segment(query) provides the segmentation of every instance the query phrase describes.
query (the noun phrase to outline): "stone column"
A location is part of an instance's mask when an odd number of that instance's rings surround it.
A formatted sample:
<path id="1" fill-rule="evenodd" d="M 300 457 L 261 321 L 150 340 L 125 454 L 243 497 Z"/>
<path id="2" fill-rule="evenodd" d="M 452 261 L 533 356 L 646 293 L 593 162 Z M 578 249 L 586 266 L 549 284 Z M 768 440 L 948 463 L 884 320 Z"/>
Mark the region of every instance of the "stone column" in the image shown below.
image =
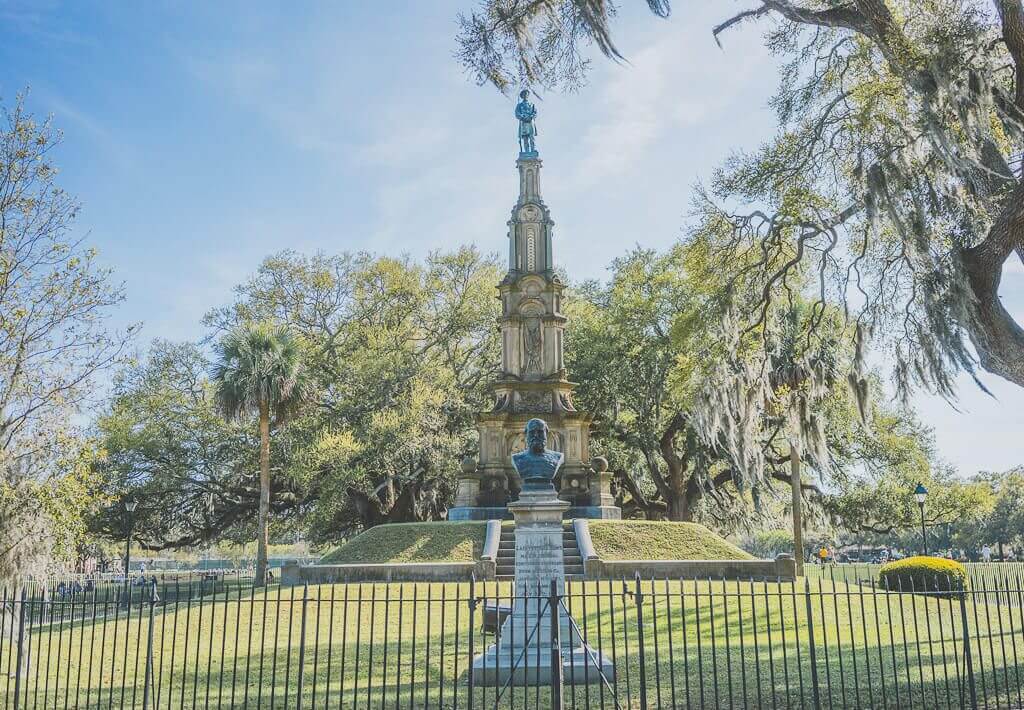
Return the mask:
<path id="1" fill-rule="evenodd" d="M 602 457 L 595 457 L 591 459 L 591 467 L 593 471 L 594 481 L 591 488 L 592 494 L 591 501 L 591 505 L 596 506 L 602 506 L 615 507 L 615 500 L 611 492 L 611 486 L 612 474 L 609 470 L 608 461 Z"/>
<path id="2" fill-rule="evenodd" d="M 477 474 L 477 463 L 475 459 L 469 455 L 463 458 L 461 465 L 461 471 L 458 481 L 458 486 L 454 506 L 457 507 L 471 507 L 477 505 L 477 500 L 480 488 L 479 478 Z"/>

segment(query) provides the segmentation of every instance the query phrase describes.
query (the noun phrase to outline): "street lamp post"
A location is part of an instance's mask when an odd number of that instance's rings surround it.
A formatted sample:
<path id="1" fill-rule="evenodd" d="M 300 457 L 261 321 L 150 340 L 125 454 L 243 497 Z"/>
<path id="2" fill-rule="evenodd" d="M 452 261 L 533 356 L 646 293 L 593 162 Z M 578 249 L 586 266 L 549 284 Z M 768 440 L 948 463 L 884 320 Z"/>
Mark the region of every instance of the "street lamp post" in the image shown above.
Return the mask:
<path id="1" fill-rule="evenodd" d="M 128 519 L 128 523 L 124 565 L 125 583 L 126 599 L 128 591 L 130 593 L 130 548 L 132 540 L 132 536 L 134 520 L 134 513 L 137 507 L 137 501 L 133 499 L 126 499 L 124 505 Z"/>
<path id="2" fill-rule="evenodd" d="M 924 507 L 927 494 L 927 489 L 919 482 L 914 492 L 914 497 L 918 505 L 920 513 L 922 540 L 923 555 L 928 556 L 926 528 L 925 524 Z"/>

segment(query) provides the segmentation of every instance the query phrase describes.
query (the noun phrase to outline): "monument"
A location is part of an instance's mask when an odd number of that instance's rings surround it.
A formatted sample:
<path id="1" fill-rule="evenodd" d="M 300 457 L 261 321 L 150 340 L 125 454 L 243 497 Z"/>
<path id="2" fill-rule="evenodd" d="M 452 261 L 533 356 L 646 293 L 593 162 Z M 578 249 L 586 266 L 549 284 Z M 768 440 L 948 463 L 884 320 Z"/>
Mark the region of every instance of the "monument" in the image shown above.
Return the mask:
<path id="1" fill-rule="evenodd" d="M 553 221 L 540 193 L 540 160 L 536 145 L 536 110 L 524 90 L 515 108 L 520 152 L 516 163 L 519 175 L 519 195 L 508 223 L 508 272 L 497 288 L 503 309 L 499 321 L 502 357 L 499 376 L 491 385 L 494 407 L 476 418 L 479 437 L 478 462 L 470 458 L 463 462 L 455 504 L 448 512 L 449 520 L 482 520 L 511 518 L 509 503 L 519 497 L 523 484 L 510 455 L 524 448 L 524 427 L 528 419 L 543 415 L 549 428 L 551 449 L 564 457 L 555 480 L 559 497 L 570 504 L 565 517 L 621 518 L 610 491 L 609 476 L 597 460 L 591 461 L 589 433 L 592 416 L 576 409 L 573 400 L 574 383 L 569 380 L 563 356 L 566 318 L 560 311 L 565 286 L 556 273 L 553 256 Z"/>
<path id="2" fill-rule="evenodd" d="M 614 682 L 614 666 L 608 658 L 584 643 L 575 624 L 560 602 L 555 610 L 550 605 L 552 582 L 559 598 L 564 594 L 565 578 L 562 543 L 562 516 L 571 507 L 569 503 L 558 498 L 552 482 L 564 459 L 563 453 L 547 449 L 549 430 L 545 421 L 533 417 L 525 426 L 526 449 L 511 456 L 513 464 L 523 484 L 518 500 L 508 506 L 515 518 L 515 595 L 512 611 L 502 624 L 498 641 L 473 660 L 475 680 L 482 685 L 549 685 L 559 668 L 566 683 Z M 559 639 L 558 649 L 559 659 L 555 657 L 555 638 Z M 558 625 L 557 638 L 553 632 L 556 618 Z"/>

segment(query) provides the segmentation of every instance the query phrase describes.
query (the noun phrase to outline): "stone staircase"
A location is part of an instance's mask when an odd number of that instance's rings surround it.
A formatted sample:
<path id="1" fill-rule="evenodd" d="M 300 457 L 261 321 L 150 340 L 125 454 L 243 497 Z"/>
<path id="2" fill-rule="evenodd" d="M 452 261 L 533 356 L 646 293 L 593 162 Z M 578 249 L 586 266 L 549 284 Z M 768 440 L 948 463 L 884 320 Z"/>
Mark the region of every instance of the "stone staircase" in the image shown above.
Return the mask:
<path id="1" fill-rule="evenodd" d="M 496 579 L 500 581 L 512 581 L 514 578 L 515 564 L 515 546 L 514 527 L 507 525 L 502 525 L 498 552 L 496 558 Z"/>
<path id="2" fill-rule="evenodd" d="M 498 552 L 496 558 L 496 579 L 500 581 L 513 581 L 515 571 L 515 540 L 513 526 L 503 526 L 501 532 Z M 563 529 L 563 556 L 566 579 L 582 579 L 585 573 L 582 557 L 579 550 L 574 529 L 569 522 Z"/>
<path id="3" fill-rule="evenodd" d="M 566 579 L 583 579 L 585 573 L 583 561 L 581 554 L 579 550 L 575 531 L 570 521 L 563 528 L 563 556 Z"/>

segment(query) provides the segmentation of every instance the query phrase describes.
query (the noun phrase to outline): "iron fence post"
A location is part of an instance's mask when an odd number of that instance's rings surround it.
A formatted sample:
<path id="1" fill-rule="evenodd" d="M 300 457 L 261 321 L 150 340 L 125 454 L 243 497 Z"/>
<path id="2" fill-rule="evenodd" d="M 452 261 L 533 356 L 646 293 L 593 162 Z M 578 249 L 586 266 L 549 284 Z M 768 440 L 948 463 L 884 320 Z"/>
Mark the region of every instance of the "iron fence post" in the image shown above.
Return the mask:
<path id="1" fill-rule="evenodd" d="M 468 710 L 473 710 L 474 702 L 475 677 L 474 672 L 475 630 L 477 601 L 475 594 L 475 573 L 471 575 L 469 590 L 469 618 L 470 622 L 468 631 L 469 653 L 468 682 L 468 695 L 467 702 Z"/>
<path id="2" fill-rule="evenodd" d="M 978 709 L 975 681 L 972 658 L 970 636 L 968 625 L 968 619 L 966 607 L 966 596 L 967 592 L 965 587 L 958 595 L 960 604 L 961 618 L 963 633 L 963 639 L 965 658 L 965 668 L 968 678 L 968 683 L 971 699 L 971 706 L 974 710 Z M 964 583 L 966 588 L 966 579 Z"/>
<path id="3" fill-rule="evenodd" d="M 149 600 L 147 640 L 146 663 L 144 677 L 144 683 L 142 703 L 143 710 L 148 710 L 150 695 L 150 690 L 153 679 L 153 644 L 154 636 L 153 621 L 155 601 L 153 593 Z M 155 584 L 153 590 L 155 593 Z"/>
<path id="4" fill-rule="evenodd" d="M 303 681 L 305 660 L 305 642 L 307 623 L 308 589 L 308 584 L 304 583 L 301 607 L 301 619 L 299 644 L 298 677 L 296 695 L 296 709 L 299 710 L 302 706 Z"/>
<path id="5" fill-rule="evenodd" d="M 16 658 L 15 681 L 15 689 L 13 706 L 15 710 L 19 710 L 20 706 L 21 684 L 24 658 L 25 616 L 25 610 L 27 589 L 22 587 L 19 601 L 20 605 L 19 612 L 19 626 Z"/>
<path id="6" fill-rule="evenodd" d="M 639 658 L 639 682 L 640 706 L 641 710 L 646 710 L 648 707 L 647 694 L 647 674 L 646 669 L 645 646 L 643 622 L 643 597 L 640 573 L 636 571 L 634 580 L 635 584 L 634 598 L 637 610 L 637 623 Z"/>
<path id="7" fill-rule="evenodd" d="M 805 576 L 805 594 L 808 634 L 809 655 L 812 690 L 813 705 L 816 710 L 820 710 L 821 705 L 816 653 L 814 635 L 813 612 L 811 600 L 809 578 Z"/>
<path id="8" fill-rule="evenodd" d="M 563 669 L 561 657 L 561 648 L 560 631 L 558 615 L 559 599 L 556 580 L 552 579 L 550 583 L 549 605 L 550 625 L 550 649 L 551 657 L 550 661 L 552 705 L 552 710 L 562 710 L 563 705 L 562 700 Z"/>

